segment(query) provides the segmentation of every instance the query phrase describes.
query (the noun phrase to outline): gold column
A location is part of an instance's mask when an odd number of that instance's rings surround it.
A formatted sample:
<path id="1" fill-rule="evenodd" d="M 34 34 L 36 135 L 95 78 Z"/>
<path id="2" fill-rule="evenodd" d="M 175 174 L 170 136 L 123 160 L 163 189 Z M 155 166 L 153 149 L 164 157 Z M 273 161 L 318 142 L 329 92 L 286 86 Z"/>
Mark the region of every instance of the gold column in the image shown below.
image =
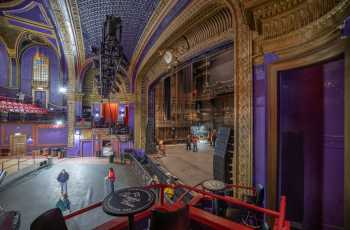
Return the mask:
<path id="1" fill-rule="evenodd" d="M 249 27 L 242 22 L 238 26 L 237 39 L 235 44 L 234 69 L 235 73 L 234 80 L 234 99 L 235 103 L 234 114 L 234 154 L 232 166 L 233 183 L 241 185 L 250 186 L 252 185 L 253 170 L 252 143 L 252 80 L 252 32 Z"/>
<path id="2" fill-rule="evenodd" d="M 350 160 L 350 140 L 349 142 L 350 134 L 350 101 L 349 103 L 350 97 L 350 38 L 347 38 L 345 56 L 345 73 L 344 77 L 345 77 L 344 81 L 345 99 L 344 98 L 345 106 L 345 125 L 344 129 L 345 133 L 344 138 L 345 145 L 344 158 L 344 229 L 350 229 L 350 218 L 348 218 L 350 215 L 350 166 L 349 168 Z"/>
<path id="3" fill-rule="evenodd" d="M 16 80 L 16 85 L 13 85 L 13 78 L 17 78 L 18 73 L 17 75 L 18 65 L 18 61 L 17 61 L 15 53 L 9 52 L 8 61 L 8 86 L 12 88 L 16 88 L 17 86 L 17 79 Z M 15 75 L 13 73 L 14 69 L 16 70 Z"/>
<path id="4" fill-rule="evenodd" d="M 142 108 L 141 97 L 142 97 L 141 93 L 141 89 L 137 87 L 137 89 L 136 87 L 137 92 L 135 92 L 136 96 L 135 105 L 135 113 L 134 117 L 135 121 L 134 140 L 135 146 L 136 148 L 140 148 L 141 146 L 141 113 Z M 135 85 L 141 84 L 141 83 L 138 79 L 137 82 Z"/>
<path id="5" fill-rule="evenodd" d="M 75 122 L 75 98 L 76 100 L 75 91 L 75 75 L 74 58 L 73 54 L 69 53 L 66 52 L 66 56 L 68 67 L 68 81 L 67 102 L 67 118 L 68 138 L 68 147 L 72 147 L 74 146 L 74 142 Z"/>
<path id="6" fill-rule="evenodd" d="M 81 107 L 80 105 L 81 109 L 81 114 L 82 112 L 82 99 L 84 95 L 84 93 L 78 92 L 76 92 L 75 95 L 75 101 L 76 103 L 80 103 Z M 77 114 L 77 110 L 75 113 Z"/>

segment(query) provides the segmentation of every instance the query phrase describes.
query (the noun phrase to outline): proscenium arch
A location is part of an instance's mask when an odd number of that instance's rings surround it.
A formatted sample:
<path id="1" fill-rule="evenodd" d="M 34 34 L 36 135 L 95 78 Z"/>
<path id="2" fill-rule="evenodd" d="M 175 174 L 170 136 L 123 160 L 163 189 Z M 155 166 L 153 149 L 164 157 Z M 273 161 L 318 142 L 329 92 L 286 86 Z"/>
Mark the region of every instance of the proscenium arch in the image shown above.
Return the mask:
<path id="1" fill-rule="evenodd" d="M 232 19 L 232 23 L 234 47 L 234 65 L 233 69 L 234 75 L 234 122 L 235 126 L 234 130 L 235 144 L 233 164 L 234 171 L 233 178 L 233 183 L 244 185 L 252 185 L 253 165 L 252 150 L 252 70 L 252 32 L 249 28 L 244 19 L 243 9 L 238 1 L 230 0 L 214 0 L 210 1 L 200 1 L 207 6 L 214 3 L 222 4 L 229 9 Z M 135 88 L 136 98 L 135 131 L 135 146 L 139 148 L 145 148 L 146 127 L 148 99 L 148 87 L 152 82 L 147 82 L 147 78 L 151 70 L 143 74 L 141 68 L 137 75 Z M 172 23 L 179 21 L 182 14 L 187 13 L 191 8 L 193 9 L 193 2 L 183 10 L 183 11 Z M 157 41 L 171 36 L 172 34 L 167 35 L 162 33 Z M 142 61 L 146 63 L 160 50 L 156 50 L 149 58 Z M 153 63 L 147 63 L 143 68 L 148 65 Z"/>

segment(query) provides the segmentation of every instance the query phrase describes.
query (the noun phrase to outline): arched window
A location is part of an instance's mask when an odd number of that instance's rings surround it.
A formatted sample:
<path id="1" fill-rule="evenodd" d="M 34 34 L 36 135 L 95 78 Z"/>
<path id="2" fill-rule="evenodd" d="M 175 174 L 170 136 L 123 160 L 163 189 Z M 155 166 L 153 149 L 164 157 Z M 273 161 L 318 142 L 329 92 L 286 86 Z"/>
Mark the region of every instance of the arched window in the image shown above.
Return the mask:
<path id="1" fill-rule="evenodd" d="M 43 54 L 38 51 L 37 51 L 33 59 L 33 84 L 38 86 L 41 87 L 48 87 L 49 77 L 49 59 Z"/>
<path id="2" fill-rule="evenodd" d="M 48 98 L 49 82 L 49 61 L 48 57 L 41 53 L 40 53 L 38 49 L 33 59 L 33 71 L 32 84 L 33 102 L 43 107 L 47 107 Z"/>

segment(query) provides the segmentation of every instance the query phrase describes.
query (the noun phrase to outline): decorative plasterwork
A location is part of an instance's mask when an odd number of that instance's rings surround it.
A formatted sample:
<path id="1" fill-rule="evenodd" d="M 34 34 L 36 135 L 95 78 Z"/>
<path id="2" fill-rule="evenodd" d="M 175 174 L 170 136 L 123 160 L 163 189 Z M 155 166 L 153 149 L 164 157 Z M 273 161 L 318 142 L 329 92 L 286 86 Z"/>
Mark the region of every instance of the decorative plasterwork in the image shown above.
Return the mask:
<path id="1" fill-rule="evenodd" d="M 77 0 L 69 0 L 69 6 L 71 17 L 73 24 L 76 40 L 77 47 L 78 53 L 77 51 L 78 57 L 78 65 L 80 68 L 83 64 L 85 60 L 85 50 L 84 43 L 81 26 L 79 11 L 78 7 Z"/>
<path id="2" fill-rule="evenodd" d="M 270 0 L 266 1 L 263 3 L 260 2 L 260 4 L 255 3 L 255 5 L 245 3 L 245 5 L 246 9 L 253 10 L 254 17 L 263 19 L 280 15 L 287 11 L 296 9 L 299 5 L 306 2 L 305 0 Z"/>
<path id="3" fill-rule="evenodd" d="M 261 32 L 265 40 L 266 39 L 272 39 L 290 32 L 305 26 L 315 21 L 327 13 L 337 5 L 341 1 L 337 0 L 314 0 L 312 1 L 307 1 L 298 7 L 294 8 L 287 12 L 282 15 L 280 14 L 274 17 L 265 19 L 261 19 Z"/>
<path id="4" fill-rule="evenodd" d="M 325 8 L 322 10 L 317 8 L 321 6 L 315 3 L 321 3 L 317 0 L 302 4 L 300 7 L 309 7 L 305 10 L 305 17 L 294 17 L 295 11 L 286 12 L 284 18 L 282 16 L 280 20 L 285 20 L 287 17 L 289 21 L 283 23 L 299 25 L 296 27 L 292 27 L 287 30 L 281 30 L 285 32 L 276 32 L 276 36 L 272 37 L 262 34 L 254 39 L 254 54 L 256 63 L 261 63 L 263 58 L 263 54 L 268 52 L 277 53 L 282 56 L 293 56 L 301 50 L 310 50 L 314 47 L 320 46 L 324 41 L 326 39 L 332 40 L 339 32 L 336 26 L 341 24 L 345 17 L 345 16 L 350 14 L 350 1 L 346 0 L 339 1 L 333 0 L 323 0 L 322 3 Z M 327 13 L 324 9 L 328 9 Z M 296 12 L 302 12 L 300 10 Z M 277 18 L 273 20 L 278 20 Z"/>
<path id="5" fill-rule="evenodd" d="M 75 106 L 75 98 L 76 70 L 76 66 L 77 50 L 78 52 L 76 40 L 73 33 L 74 27 L 71 16 L 70 17 L 68 7 L 64 1 L 65 0 L 51 0 L 50 4 L 57 23 L 56 27 L 59 29 L 59 33 L 63 46 L 64 56 L 67 64 L 68 74 L 68 89 L 67 94 L 68 116 L 68 146 L 72 148 L 74 144 Z"/>
<path id="6" fill-rule="evenodd" d="M 8 8 L 16 6 L 20 4 L 26 0 L 9 0 L 9 1 L 1 3 L 0 4 L 0 9 L 3 8 Z"/>
<path id="7" fill-rule="evenodd" d="M 232 18 L 228 9 L 228 8 L 219 7 L 214 13 L 193 26 L 192 28 L 188 28 L 186 33 L 174 41 L 166 41 L 163 50 L 170 50 L 174 57 L 172 65 L 176 65 L 187 60 L 191 57 L 203 50 L 209 47 L 213 47 L 226 41 L 233 41 L 234 37 L 232 26 Z M 153 64 L 147 65 L 151 68 L 145 68 L 140 74 L 141 76 L 144 72 L 143 71 L 147 72 L 147 77 L 150 83 L 156 80 L 160 76 L 169 71 L 169 66 L 164 61 L 161 55 L 156 55 L 152 60 Z M 160 54 L 165 52 L 160 51 Z"/>
<path id="8" fill-rule="evenodd" d="M 39 45 L 46 46 L 52 48 L 59 59 L 61 55 L 61 53 L 59 49 L 57 49 L 57 44 L 52 43 L 46 36 L 39 36 L 28 31 L 24 30 L 18 36 L 14 41 L 15 41 L 15 56 L 19 61 L 23 51 L 32 46 Z M 26 43 L 28 44 L 26 45 L 22 45 Z"/>
<path id="9" fill-rule="evenodd" d="M 176 33 L 181 27 L 185 30 L 201 18 L 194 17 L 203 17 L 209 13 L 213 10 L 218 7 L 219 3 L 215 1 L 206 1 L 200 0 L 192 2 L 188 7 L 188 10 L 186 14 L 181 14 L 163 31 L 162 35 L 157 40 L 150 50 L 148 51 L 146 55 L 143 59 L 138 69 L 137 76 L 143 74 L 140 74 L 146 64 L 154 55 L 158 55 L 157 52 L 164 47 L 160 47 L 168 42 L 172 42 L 178 38 L 183 33 Z M 173 38 L 168 37 L 163 35 L 168 35 L 173 34 Z M 197 13 L 202 11 L 202 14 L 200 16 L 196 15 Z M 195 18 L 196 20 L 190 20 L 191 18 L 194 19 Z"/>
<path id="10" fill-rule="evenodd" d="M 136 63 L 136 61 L 140 54 L 142 50 L 145 47 L 146 43 L 159 25 L 162 20 L 173 6 L 176 2 L 175 0 L 160 0 L 156 8 L 151 16 L 142 33 L 130 61 L 130 68 L 129 68 L 131 71 Z"/>
<path id="11" fill-rule="evenodd" d="M 121 18 L 122 22 L 122 42 L 123 49 L 128 59 L 131 57 L 140 36 L 152 13 L 160 0 L 120 0 L 116 1 L 112 0 L 101 0 L 97 1 L 93 0 L 77 0 L 80 15 L 86 50 L 87 53 L 90 57 L 91 51 L 91 46 L 99 47 L 101 41 L 103 24 L 107 15 L 114 15 Z"/>
<path id="12" fill-rule="evenodd" d="M 33 25 L 40 27 L 51 29 L 53 28 L 50 20 L 44 8 L 40 3 L 33 1 L 28 4 L 22 8 L 18 9 L 11 10 L 7 10 L 2 12 L 6 17 L 14 19 L 28 24 Z"/>

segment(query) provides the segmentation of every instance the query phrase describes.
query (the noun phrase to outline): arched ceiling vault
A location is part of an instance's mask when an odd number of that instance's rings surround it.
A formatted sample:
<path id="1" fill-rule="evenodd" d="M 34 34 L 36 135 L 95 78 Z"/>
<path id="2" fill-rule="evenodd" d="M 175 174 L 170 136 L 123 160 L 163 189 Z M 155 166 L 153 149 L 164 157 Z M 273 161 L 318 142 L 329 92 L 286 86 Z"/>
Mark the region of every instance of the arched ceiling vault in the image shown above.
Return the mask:
<path id="1" fill-rule="evenodd" d="M 103 23 L 107 15 L 113 15 L 121 17 L 122 21 L 122 45 L 127 59 L 130 60 L 139 38 L 142 33 L 144 28 L 157 5 L 160 0 L 102 0 L 98 1 L 92 0 L 77 0 L 79 11 L 85 48 L 86 55 L 91 57 L 91 46 L 95 46 L 99 47 L 101 40 Z"/>

